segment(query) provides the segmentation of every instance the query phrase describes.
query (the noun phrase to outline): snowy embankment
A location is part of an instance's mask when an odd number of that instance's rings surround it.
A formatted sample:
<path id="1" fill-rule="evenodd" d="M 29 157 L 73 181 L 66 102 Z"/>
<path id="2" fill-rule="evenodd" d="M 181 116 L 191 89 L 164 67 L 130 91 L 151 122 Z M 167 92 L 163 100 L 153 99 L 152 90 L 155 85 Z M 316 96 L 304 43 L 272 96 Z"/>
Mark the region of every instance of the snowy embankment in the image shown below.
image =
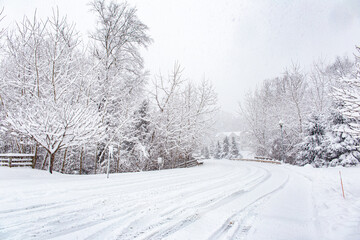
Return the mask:
<path id="1" fill-rule="evenodd" d="M 57 174 L 50 175 L 46 172 L 37 170 L 20 168 L 14 169 L 0 168 L 0 239 L 180 239 L 338 239 L 360 239 L 360 168 L 338 168 L 318 169 L 260 163 L 239 162 L 223 160 L 208 160 L 201 166 L 189 169 L 179 169 L 137 173 L 115 174 L 106 179 L 104 175 L 88 176 L 73 176 Z M 345 188 L 346 200 L 342 198 L 338 172 L 341 169 Z"/>

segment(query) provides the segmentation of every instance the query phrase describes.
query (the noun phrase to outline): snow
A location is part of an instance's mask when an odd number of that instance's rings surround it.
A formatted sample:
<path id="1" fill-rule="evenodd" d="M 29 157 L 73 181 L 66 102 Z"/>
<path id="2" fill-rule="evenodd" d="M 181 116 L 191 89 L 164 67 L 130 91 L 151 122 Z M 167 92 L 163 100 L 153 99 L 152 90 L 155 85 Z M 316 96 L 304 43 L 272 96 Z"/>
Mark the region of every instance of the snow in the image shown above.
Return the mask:
<path id="1" fill-rule="evenodd" d="M 3 153 L 5 154 L 0 154 L 0 157 L 34 157 L 34 154 L 30 154 L 14 153 Z"/>
<path id="2" fill-rule="evenodd" d="M 44 171 L 25 168 L 0 168 L 0 239 L 7 239 L 233 239 L 360 239 L 360 168 L 316 168 L 223 160 L 206 160 L 202 166 L 186 169 L 178 169 L 136 173 L 114 174 L 108 179 L 103 175 L 74 176 L 55 173 L 51 175 Z M 346 200 L 342 196 L 339 175 L 340 170 L 343 178 Z"/>
<path id="3" fill-rule="evenodd" d="M 219 138 L 230 137 L 235 136 L 233 137 L 238 137 L 244 134 L 242 133 L 244 132 L 239 132 L 233 131 L 235 132 L 220 132 L 216 134 L 216 137 Z"/>

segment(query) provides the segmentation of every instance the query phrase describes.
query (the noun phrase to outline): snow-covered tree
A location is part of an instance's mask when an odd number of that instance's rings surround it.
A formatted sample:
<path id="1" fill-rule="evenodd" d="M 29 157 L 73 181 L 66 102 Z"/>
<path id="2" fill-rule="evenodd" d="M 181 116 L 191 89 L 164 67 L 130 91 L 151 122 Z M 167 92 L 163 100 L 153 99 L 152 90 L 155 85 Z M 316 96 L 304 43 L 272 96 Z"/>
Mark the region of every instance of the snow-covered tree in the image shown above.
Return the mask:
<path id="1" fill-rule="evenodd" d="M 205 152 L 203 154 L 204 158 L 209 159 L 210 158 L 210 154 L 209 149 L 207 146 L 203 148 L 203 152 Z"/>
<path id="2" fill-rule="evenodd" d="M 339 79 L 341 86 L 336 88 L 334 94 L 335 98 L 342 103 L 341 111 L 343 115 L 349 118 L 355 120 L 350 123 L 350 127 L 348 130 L 352 135 L 360 136 L 360 93 L 359 95 L 360 89 L 360 57 L 356 57 L 356 67 L 357 73 L 354 77 L 350 76 L 344 76 Z M 360 48 L 357 48 L 357 49 L 360 54 Z"/>
<path id="3" fill-rule="evenodd" d="M 242 116 L 250 134 L 253 140 L 253 148 L 257 155 L 266 155 L 268 150 L 270 141 L 269 138 L 270 134 L 269 121 L 270 116 L 269 115 L 270 107 L 269 105 L 271 102 L 269 94 L 268 95 L 269 91 L 265 91 L 268 87 L 267 83 L 264 83 L 263 88 L 258 88 L 253 92 L 248 92 L 245 98 L 243 103 L 239 105 Z"/>
<path id="4" fill-rule="evenodd" d="M 101 120 L 95 105 L 90 103 L 86 93 L 79 90 L 86 85 L 86 73 L 83 68 L 81 54 L 77 49 L 79 39 L 73 25 L 67 23 L 66 17 L 60 17 L 59 12 L 54 10 L 52 18 L 42 21 L 38 21 L 35 14 L 33 22 L 27 18 L 18 26 L 17 30 L 8 36 L 7 45 L 6 62 L 3 63 L 6 78 L 2 79 L 10 84 L 3 83 L 4 89 L 4 100 L 7 114 L 6 121 L 15 132 L 29 137 L 45 148 L 49 155 L 49 171 L 52 172 L 55 156 L 58 151 L 70 146 L 78 146 L 96 139 L 101 139 Z"/>
<path id="5" fill-rule="evenodd" d="M 197 85 L 184 80 L 182 76 L 183 70 L 179 64 L 175 64 L 172 73 L 167 77 L 159 76 L 154 79 L 154 90 L 152 94 L 153 103 L 156 107 L 156 111 L 153 115 L 152 121 L 154 125 L 152 136 L 153 147 L 152 154 L 155 159 L 160 156 L 165 160 L 165 167 L 173 167 L 182 162 L 191 159 L 194 151 L 202 146 L 202 141 L 208 132 L 212 123 L 211 115 L 216 109 L 216 96 L 210 82 L 204 81 Z"/>
<path id="6" fill-rule="evenodd" d="M 94 0 L 91 4 L 91 9 L 95 14 L 97 18 L 97 22 L 96 29 L 92 32 L 90 36 L 93 41 L 92 54 L 95 62 L 93 71 L 94 75 L 95 92 L 94 97 L 97 103 L 99 112 L 103 115 L 103 122 L 106 126 L 106 141 L 101 144 L 98 153 L 100 157 L 104 155 L 105 146 L 111 144 L 116 145 L 124 140 L 124 132 L 132 124 L 131 121 L 132 114 L 136 109 L 142 98 L 143 89 L 146 82 L 146 74 L 143 68 L 143 60 L 140 54 L 140 47 L 146 47 L 150 44 L 151 40 L 147 33 L 148 27 L 140 21 L 137 15 L 137 8 L 129 6 L 127 2 L 118 3 L 114 1 L 98 0 Z"/>
<path id="7" fill-rule="evenodd" d="M 209 153 L 210 157 L 214 157 L 215 153 L 215 146 L 213 141 L 211 141 L 209 147 L 208 146 L 209 150 Z"/>
<path id="8" fill-rule="evenodd" d="M 359 149 L 360 143 L 359 139 L 352 136 L 348 131 L 350 125 L 353 120 L 346 118 L 342 113 L 337 110 L 333 110 L 330 114 L 328 122 L 330 123 L 328 134 L 328 141 L 325 147 L 327 160 L 331 166 L 341 165 L 344 166 L 349 166 L 358 164 L 360 160 L 360 154 Z"/>
<path id="9" fill-rule="evenodd" d="M 239 152 L 238 145 L 234 136 L 233 135 L 231 139 L 230 152 L 230 158 L 240 158 L 242 157 L 240 153 Z"/>
<path id="10" fill-rule="evenodd" d="M 229 138 L 226 136 L 223 141 L 223 146 L 221 156 L 221 158 L 226 158 L 228 159 L 230 155 L 230 147 Z"/>
<path id="11" fill-rule="evenodd" d="M 326 133 L 326 119 L 321 115 L 312 115 L 307 122 L 304 134 L 303 141 L 298 144 L 298 154 L 296 159 L 296 163 L 300 165 L 311 164 L 317 167 L 323 166 L 327 164 L 326 159 L 326 148 L 325 148 L 327 140 Z"/>
<path id="12" fill-rule="evenodd" d="M 306 94 L 307 84 L 305 77 L 305 74 L 301 71 L 299 66 L 295 65 L 293 65 L 290 69 L 285 72 L 284 76 L 284 80 L 286 84 L 288 98 L 292 108 L 296 111 L 295 115 L 296 115 L 298 123 L 298 132 L 302 134 L 303 117 L 304 113 L 306 104 L 304 104 L 306 99 L 305 98 Z"/>
<path id="13" fill-rule="evenodd" d="M 258 155 L 265 156 L 278 157 L 281 155 L 282 147 L 281 140 L 281 135 L 279 123 L 281 119 L 284 123 L 284 129 L 286 126 L 286 131 L 284 131 L 284 148 L 287 162 L 291 162 L 294 154 L 295 146 L 300 142 L 304 119 L 311 113 L 311 104 L 309 104 L 310 93 L 307 74 L 297 65 L 292 65 L 282 76 L 273 79 L 265 80 L 255 91 L 248 93 L 244 100 L 240 106 L 241 114 L 249 130 L 250 142 L 254 151 Z"/>
<path id="14" fill-rule="evenodd" d="M 220 140 L 219 142 L 218 140 L 215 148 L 214 157 L 216 159 L 220 159 L 221 157 L 222 152 L 222 148 L 220 144 Z"/>
<path id="15" fill-rule="evenodd" d="M 41 154 L 36 166 L 43 169 L 48 165 L 50 173 L 54 169 L 66 173 L 97 173 L 99 165 L 103 171 L 107 152 L 109 145 L 114 146 L 114 158 L 111 164 L 111 171 L 135 171 L 150 170 L 157 166 L 156 161 L 160 156 L 164 159 L 166 168 L 176 167 L 180 162 L 191 159 L 193 154 L 202 146 L 213 122 L 212 114 L 216 109 L 216 95 L 210 82 L 204 80 L 196 84 L 183 79 L 180 65 L 175 65 L 174 70 L 167 78 L 156 77 L 149 96 L 145 90 L 147 77 L 140 51 L 151 43 L 147 26 L 139 20 L 136 9 L 128 4 L 102 0 L 95 0 L 89 4 L 97 19 L 96 27 L 91 33 L 88 47 L 83 47 L 81 38 L 73 24 L 68 23 L 66 17 L 60 17 L 58 10 L 54 10 L 53 17 L 44 19 L 24 17 L 24 21 L 7 31 L 6 43 L 1 54 L 0 81 L 0 149 L 7 151 L 33 152 Z"/>
<path id="16" fill-rule="evenodd" d="M 149 158 L 151 149 L 150 145 L 151 139 L 151 119 L 149 106 L 149 102 L 146 100 L 144 100 L 139 107 L 139 109 L 134 112 L 133 119 L 133 125 L 124 132 L 126 139 L 122 142 L 121 151 L 123 151 L 123 154 L 118 154 L 120 159 L 120 155 L 125 158 L 122 162 L 128 166 L 127 171 L 139 171 L 148 170 L 152 168 L 152 163 L 150 157 Z M 117 163 L 117 169 L 119 169 L 119 163 Z"/>
<path id="17" fill-rule="evenodd" d="M 351 136 L 347 131 L 349 127 L 350 120 L 346 118 L 339 111 L 335 110 L 328 114 L 328 116 L 320 115 L 314 115 L 309 119 L 303 141 L 298 146 L 298 151 L 296 163 L 300 165 L 311 164 L 317 167 L 342 165 L 345 166 L 355 165 L 359 163 L 360 158 L 359 145 L 359 140 Z"/>

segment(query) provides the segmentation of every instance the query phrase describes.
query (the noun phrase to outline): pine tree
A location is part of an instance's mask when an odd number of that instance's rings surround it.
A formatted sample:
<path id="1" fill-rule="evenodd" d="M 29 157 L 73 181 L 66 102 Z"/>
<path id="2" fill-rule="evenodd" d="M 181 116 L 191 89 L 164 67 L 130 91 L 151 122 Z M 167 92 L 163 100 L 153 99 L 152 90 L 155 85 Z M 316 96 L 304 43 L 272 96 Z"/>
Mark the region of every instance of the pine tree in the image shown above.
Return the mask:
<path id="1" fill-rule="evenodd" d="M 220 159 L 221 157 L 221 146 L 219 141 L 218 141 L 215 149 L 214 158 L 216 159 Z"/>
<path id="2" fill-rule="evenodd" d="M 221 158 L 229 158 L 229 140 L 227 136 L 226 136 L 223 142 L 223 149 Z"/>
<path id="3" fill-rule="evenodd" d="M 230 152 L 231 158 L 236 158 L 240 157 L 239 150 L 237 144 L 237 143 L 234 136 L 233 135 L 230 149 Z"/>
<path id="4" fill-rule="evenodd" d="M 331 166 L 341 165 L 345 166 L 354 165 L 358 164 L 360 159 L 360 152 L 358 151 L 359 145 L 359 140 L 350 135 L 347 131 L 350 128 L 351 120 L 347 118 L 339 111 L 336 110 L 331 112 L 329 119 L 330 125 L 330 130 L 331 136 L 327 144 L 326 153 L 327 161 L 329 161 Z"/>
<path id="5" fill-rule="evenodd" d="M 122 133 L 121 150 L 117 156 L 116 171 L 136 171 L 151 170 L 151 165 L 149 159 L 148 153 L 149 149 L 150 122 L 149 117 L 149 104 L 147 100 L 144 100 L 138 107 L 134 112 L 131 117 L 131 123 L 127 129 Z M 124 164 L 122 167 L 120 163 Z"/>
<path id="6" fill-rule="evenodd" d="M 203 156 L 207 159 L 211 158 L 210 157 L 209 148 L 208 147 L 204 147 L 203 150 Z"/>
<path id="7" fill-rule="evenodd" d="M 209 148 L 209 153 L 210 157 L 215 157 L 215 147 L 213 142 L 211 142 Z"/>
<path id="8" fill-rule="evenodd" d="M 302 142 L 298 144 L 299 152 L 296 159 L 296 164 L 301 165 L 311 164 L 316 167 L 320 167 L 326 165 L 327 165 L 326 156 L 326 150 L 327 136 L 325 135 L 326 131 L 326 122 L 324 116 L 320 115 L 312 115 L 309 119 L 304 133 L 305 135 Z"/>
<path id="9" fill-rule="evenodd" d="M 341 165 L 346 166 L 358 164 L 360 159 L 360 153 L 358 149 L 359 145 L 359 140 L 351 136 L 347 131 L 351 120 L 347 119 L 342 113 L 334 109 L 327 118 L 321 115 L 314 115 L 310 118 L 306 128 L 305 135 L 302 142 L 298 144 L 298 149 L 299 151 L 296 158 L 296 164 L 302 165 L 311 164 L 316 167 Z"/>

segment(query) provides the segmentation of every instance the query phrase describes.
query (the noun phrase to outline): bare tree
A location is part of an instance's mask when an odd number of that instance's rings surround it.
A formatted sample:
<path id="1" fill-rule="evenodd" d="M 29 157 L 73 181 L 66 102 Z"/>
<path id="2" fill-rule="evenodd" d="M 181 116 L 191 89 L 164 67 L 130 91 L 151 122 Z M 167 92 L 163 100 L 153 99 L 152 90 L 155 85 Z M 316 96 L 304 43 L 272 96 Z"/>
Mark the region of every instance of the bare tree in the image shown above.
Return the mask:
<path id="1" fill-rule="evenodd" d="M 284 79 L 286 83 L 290 101 L 293 105 L 297 115 L 298 121 L 298 129 L 299 133 L 302 133 L 303 129 L 303 115 L 305 110 L 304 108 L 305 96 L 307 88 L 307 84 L 305 78 L 305 74 L 303 74 L 298 65 L 293 64 L 291 68 L 285 72 L 284 77 Z"/>
<path id="2" fill-rule="evenodd" d="M 130 6 L 126 3 L 119 3 L 112 1 L 108 2 L 104 0 L 96 0 L 90 3 L 91 9 L 97 16 L 97 21 L 96 30 L 89 36 L 93 41 L 92 53 L 95 63 L 94 72 L 95 96 L 99 111 L 103 117 L 103 122 L 106 126 L 106 143 L 100 145 L 99 158 L 104 155 L 105 145 L 112 144 L 118 144 L 125 139 L 124 130 L 128 128 L 130 123 L 131 115 L 142 100 L 141 94 L 145 85 L 146 73 L 143 69 L 143 60 L 138 49 L 142 47 L 147 47 L 152 41 L 147 34 L 148 27 L 139 20 L 136 8 Z"/>
<path id="3" fill-rule="evenodd" d="M 154 117 L 152 121 L 154 123 L 153 138 L 154 147 L 157 151 L 153 151 L 153 157 L 162 156 L 166 161 L 166 167 L 175 167 L 179 162 L 190 158 L 195 150 L 200 147 L 202 141 L 208 132 L 213 122 L 211 116 L 217 109 L 216 105 L 217 99 L 212 86 L 208 81 L 202 81 L 198 86 L 183 79 L 182 75 L 183 71 L 179 64 L 175 63 L 173 71 L 167 78 L 160 76 L 154 80 L 154 91 L 152 94 L 152 98 L 158 110 L 153 114 Z"/>
<path id="4" fill-rule="evenodd" d="M 55 155 L 59 150 L 72 146 L 78 145 L 101 136 L 101 126 L 100 117 L 95 105 L 89 103 L 88 99 L 80 89 L 79 84 L 83 83 L 86 75 L 83 71 L 81 58 L 77 57 L 80 53 L 77 49 L 79 39 L 73 25 L 68 24 L 65 17 L 60 17 L 58 10 L 53 10 L 53 17 L 44 21 L 38 21 L 35 13 L 33 21 L 25 17 L 22 23 L 17 25 L 17 30 L 8 36 L 7 47 L 7 64 L 6 73 L 8 84 L 6 89 L 8 93 L 5 102 L 12 107 L 8 108 L 6 121 L 14 131 L 28 136 L 44 148 L 49 154 L 49 170 L 52 174 Z"/>
<path id="5" fill-rule="evenodd" d="M 316 112 L 323 113 L 331 104 L 331 102 L 328 96 L 329 96 L 331 89 L 332 82 L 329 73 L 327 72 L 326 65 L 322 62 L 324 61 L 318 61 L 313 64 L 313 69 L 312 69 L 309 77 L 310 89 L 310 95 Z"/>

